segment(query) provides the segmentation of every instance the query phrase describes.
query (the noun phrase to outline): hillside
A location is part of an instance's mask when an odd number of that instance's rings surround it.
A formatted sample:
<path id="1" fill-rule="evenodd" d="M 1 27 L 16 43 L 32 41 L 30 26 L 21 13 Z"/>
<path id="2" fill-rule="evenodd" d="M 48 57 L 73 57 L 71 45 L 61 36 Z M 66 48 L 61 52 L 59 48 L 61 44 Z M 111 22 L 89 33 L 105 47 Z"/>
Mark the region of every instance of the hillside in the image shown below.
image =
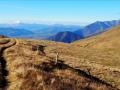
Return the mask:
<path id="1" fill-rule="evenodd" d="M 113 82 L 114 82 L 114 81 L 118 83 L 118 87 L 120 84 L 120 79 L 117 78 L 120 78 L 120 72 L 118 72 L 120 69 L 120 49 L 119 51 L 120 45 L 120 41 L 119 43 L 120 37 L 120 26 L 116 26 L 118 27 L 112 28 L 112 29 L 108 31 L 103 33 L 103 34 L 92 37 L 79 41 L 77 41 L 71 44 L 77 46 L 79 48 L 83 48 L 89 50 L 88 52 L 82 52 L 82 54 L 78 54 L 80 55 L 76 57 L 81 57 L 83 53 L 84 55 L 85 53 L 84 58 L 90 61 L 91 62 L 96 63 L 101 65 L 110 67 L 110 69 L 112 68 L 117 69 L 113 72 L 118 73 L 119 73 L 119 76 L 117 76 L 112 73 L 111 72 L 111 76 L 109 77 L 110 79 L 108 80 L 112 79 L 114 79 L 110 81 Z"/>
<path id="2" fill-rule="evenodd" d="M 3 90 L 28 90 L 73 90 L 85 90 L 89 89 L 94 90 L 100 89 L 98 90 L 117 90 L 117 89 L 113 87 L 105 81 L 101 80 L 100 79 L 89 74 L 83 70 L 77 69 L 73 67 L 66 63 L 65 63 L 64 59 L 60 58 L 59 59 L 57 63 L 55 61 L 55 56 L 54 56 L 58 50 L 55 50 L 55 48 L 59 48 L 64 46 L 64 48 L 69 46 L 67 44 L 50 42 L 46 41 L 39 41 L 25 40 L 15 39 L 11 39 L 5 38 L 7 39 L 2 39 L 0 40 L 1 46 L 1 57 L 0 61 L 1 67 L 1 73 L 0 78 L 1 76 L 0 82 L 1 80 L 0 87 Z M 35 44 L 44 45 L 42 46 L 47 45 L 47 47 L 45 51 L 46 55 L 42 54 L 44 52 L 40 52 L 40 54 L 37 54 L 37 52 L 30 48 L 34 45 L 37 45 Z M 51 51 L 50 49 L 52 49 L 52 53 Z M 54 46 L 53 48 L 51 47 Z"/>
<path id="3" fill-rule="evenodd" d="M 72 32 L 67 31 L 65 32 L 60 32 L 55 35 L 48 38 L 46 39 L 48 40 L 60 42 L 70 43 L 74 41 L 82 39 L 83 37 L 79 35 Z"/>
<path id="4" fill-rule="evenodd" d="M 74 42 L 74 44 L 78 45 L 79 47 L 79 45 L 83 47 L 89 48 L 100 49 L 115 49 L 119 48 L 120 42 L 119 43 L 120 37 L 120 26 L 119 26 L 112 28 L 108 31 L 103 33 L 100 35 L 99 35 L 92 37 L 79 41 Z"/>
<path id="5" fill-rule="evenodd" d="M 1 51 L 0 62 L 1 66 L 0 83 L 0 88 L 3 90 L 7 89 L 8 90 L 116 90 L 120 89 L 120 57 L 120 52 L 118 49 L 120 45 L 119 41 L 120 35 L 119 37 L 120 31 L 120 26 L 117 27 L 112 29 L 100 35 L 79 41 L 69 44 L 55 42 L 42 40 L 38 41 L 39 40 L 29 40 L 6 38 L 1 38 L 0 41 Z M 38 45 L 40 48 L 40 52 L 36 52 L 36 48 Z M 59 53 L 59 57 L 56 57 L 57 53 Z M 56 58 L 58 58 L 58 60 L 56 63 Z"/>

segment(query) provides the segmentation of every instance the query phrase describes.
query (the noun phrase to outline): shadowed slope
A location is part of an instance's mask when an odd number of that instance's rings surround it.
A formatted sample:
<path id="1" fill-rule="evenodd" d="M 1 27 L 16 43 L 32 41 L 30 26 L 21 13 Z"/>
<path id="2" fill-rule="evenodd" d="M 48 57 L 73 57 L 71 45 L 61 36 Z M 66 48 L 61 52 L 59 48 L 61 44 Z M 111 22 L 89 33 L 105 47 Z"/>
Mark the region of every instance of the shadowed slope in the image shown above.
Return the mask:
<path id="1" fill-rule="evenodd" d="M 8 39 L 4 38 L 0 38 L 0 89 L 5 90 L 8 84 L 8 80 L 6 78 L 8 75 L 8 70 L 6 68 L 6 61 L 4 57 L 3 56 L 4 51 L 5 49 L 14 45 L 15 45 L 16 42 L 13 40 Z"/>
<path id="2" fill-rule="evenodd" d="M 48 40 L 60 42 L 71 43 L 72 42 L 83 38 L 81 34 L 81 36 L 75 33 L 67 31 L 63 32 L 60 32 L 55 35 L 52 36 L 47 39 Z"/>

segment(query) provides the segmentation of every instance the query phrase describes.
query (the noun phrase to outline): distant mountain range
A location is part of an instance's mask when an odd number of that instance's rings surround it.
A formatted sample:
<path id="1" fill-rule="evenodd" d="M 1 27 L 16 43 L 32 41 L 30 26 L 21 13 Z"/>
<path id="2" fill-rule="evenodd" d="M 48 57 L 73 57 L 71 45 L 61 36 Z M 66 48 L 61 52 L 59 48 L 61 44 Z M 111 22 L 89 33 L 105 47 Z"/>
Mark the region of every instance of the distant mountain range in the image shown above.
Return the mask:
<path id="1" fill-rule="evenodd" d="M 98 21 L 88 25 L 85 27 L 81 29 L 75 31 L 71 33 L 69 32 L 70 33 L 62 32 L 63 33 L 60 32 L 55 35 L 48 38 L 46 39 L 54 41 L 67 42 L 65 43 L 76 41 L 76 40 L 85 38 L 98 34 L 106 31 L 115 26 L 120 25 L 120 20 L 114 20 L 112 21 L 103 21 L 105 22 Z M 79 36 L 81 38 L 75 38 Z M 69 36 L 69 40 L 68 38 Z"/>
<path id="2" fill-rule="evenodd" d="M 114 20 L 112 21 L 103 21 L 105 22 L 98 21 L 93 23 L 89 25 L 88 25 L 82 29 L 75 31 L 75 33 L 80 34 L 81 36 L 81 34 L 85 37 L 87 37 L 98 34 L 107 30 L 112 27 L 116 26 L 120 24 L 120 20 Z"/>
<path id="3" fill-rule="evenodd" d="M 20 31 L 18 32 L 22 34 L 23 30 L 26 31 L 31 32 L 34 34 L 29 34 L 26 32 L 25 36 L 23 33 L 23 38 L 27 38 L 40 39 L 44 39 L 50 36 L 57 34 L 59 32 L 67 31 L 71 31 L 72 32 L 77 30 L 81 28 L 81 26 L 75 25 L 69 25 L 55 24 L 51 25 L 43 24 L 30 24 L 22 23 L 18 23 L 16 24 L 0 24 L 0 27 L 3 28 L 4 28 L 4 30 L 1 29 L 2 33 L 0 33 L 1 34 L 2 34 L 6 35 L 5 33 L 6 33 L 5 29 L 6 28 L 7 31 L 9 29 L 11 30 L 9 30 L 10 34 L 6 34 L 9 36 L 11 36 L 9 37 L 17 35 L 17 31 L 16 33 L 11 33 L 13 31 L 11 29 L 15 29 L 16 30 Z M 19 37 L 19 36 L 20 35 L 16 36 Z M 19 30 L 20 29 L 22 30 Z"/>
<path id="4" fill-rule="evenodd" d="M 88 25 L 84 27 L 77 25 L 69 25 L 55 24 L 51 25 L 43 24 L 33 24 L 35 23 L 31 24 L 24 23 L 8 24 L 0 24 L 0 35 L 4 35 L 10 37 L 24 38 L 39 39 L 45 39 L 54 41 L 70 43 L 74 41 L 89 37 L 106 31 L 110 29 L 108 28 L 111 28 L 120 24 L 120 20 L 114 20 L 112 21 L 103 21 L 105 22 L 98 21 Z"/>
<path id="5" fill-rule="evenodd" d="M 28 35 L 33 35 L 34 33 L 28 30 L 22 29 L 8 28 L 0 28 L 0 35 L 2 35 L 10 37 L 22 37 Z"/>

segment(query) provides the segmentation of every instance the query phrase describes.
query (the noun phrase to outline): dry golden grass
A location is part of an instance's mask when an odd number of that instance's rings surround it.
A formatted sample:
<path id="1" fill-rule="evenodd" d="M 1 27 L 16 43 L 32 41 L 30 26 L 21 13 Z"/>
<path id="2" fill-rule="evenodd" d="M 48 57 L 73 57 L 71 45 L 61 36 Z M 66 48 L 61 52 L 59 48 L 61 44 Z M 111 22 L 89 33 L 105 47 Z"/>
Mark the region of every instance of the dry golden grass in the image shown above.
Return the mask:
<path id="1" fill-rule="evenodd" d="M 120 41 L 120 26 L 113 28 L 114 29 L 100 35 L 83 40 L 79 41 L 70 44 L 51 42 L 53 41 L 35 40 L 30 40 L 16 39 L 16 45 L 13 46 L 5 50 L 4 55 L 4 57 L 7 63 L 6 62 L 6 67 L 9 72 L 9 74 L 7 78 L 10 83 L 9 84 L 8 90 L 117 90 L 115 89 L 118 88 L 120 89 L 120 49 L 119 51 L 120 44 L 119 39 Z M 46 46 L 45 50 L 46 56 L 40 55 L 37 54 L 36 51 L 32 51 L 32 46 L 35 45 L 39 45 L 37 44 L 41 45 Z M 56 54 L 58 51 L 59 53 L 59 59 L 63 61 L 65 62 L 63 63 L 59 63 L 61 64 L 56 66 L 53 61 L 55 60 Z M 95 76 L 95 77 L 100 79 L 101 80 L 95 81 L 97 80 L 89 77 L 90 76 L 85 76 L 88 75 Z M 111 86 L 107 85 L 107 83 L 111 85 L 116 88 L 112 88 Z M 105 83 L 101 82 L 102 79 Z M 82 75 L 84 71 L 85 75 Z"/>
<path id="2" fill-rule="evenodd" d="M 10 82 L 8 90 L 118 90 L 114 88 L 113 88 L 105 83 L 102 82 L 102 81 L 86 76 L 86 74 L 81 71 L 79 71 L 60 61 L 56 64 L 55 65 L 54 57 L 37 55 L 35 52 L 32 52 L 30 45 L 25 46 L 25 43 L 22 42 L 22 44 L 19 43 L 19 44 L 13 47 L 12 47 L 6 51 L 5 55 L 7 62 L 7 67 L 9 71 L 8 79 Z M 17 49 L 14 49 L 15 48 Z"/>
<path id="3" fill-rule="evenodd" d="M 103 33 L 103 34 L 88 38 L 80 41 L 77 41 L 71 44 L 74 45 L 79 48 L 80 47 L 88 50 L 90 51 L 83 53 L 87 56 L 85 58 L 90 62 L 94 62 L 92 63 L 103 65 L 101 66 L 103 67 L 100 68 L 104 67 L 108 69 L 102 71 L 102 73 L 104 72 L 103 76 L 102 77 L 106 79 L 109 82 L 115 84 L 117 83 L 117 85 L 120 89 L 120 48 L 119 50 L 120 46 L 120 26 L 116 26 L 118 27 L 112 28 L 112 29 L 108 31 Z M 81 49 L 77 50 L 80 51 L 80 50 Z"/>

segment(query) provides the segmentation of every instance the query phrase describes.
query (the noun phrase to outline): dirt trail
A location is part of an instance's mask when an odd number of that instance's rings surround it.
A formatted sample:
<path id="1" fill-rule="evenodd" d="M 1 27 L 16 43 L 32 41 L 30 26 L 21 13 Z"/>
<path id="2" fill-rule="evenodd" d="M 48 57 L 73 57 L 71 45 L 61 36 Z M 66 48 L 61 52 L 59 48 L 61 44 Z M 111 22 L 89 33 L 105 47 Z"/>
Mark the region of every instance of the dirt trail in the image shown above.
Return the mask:
<path id="1" fill-rule="evenodd" d="M 16 40 L 14 39 L 8 39 L 2 38 L 4 39 L 0 39 L 0 90 L 6 90 L 7 86 L 9 82 L 6 78 L 6 75 L 7 77 L 9 73 L 6 68 L 6 61 L 3 56 L 4 50 L 15 45 L 16 45 Z"/>

